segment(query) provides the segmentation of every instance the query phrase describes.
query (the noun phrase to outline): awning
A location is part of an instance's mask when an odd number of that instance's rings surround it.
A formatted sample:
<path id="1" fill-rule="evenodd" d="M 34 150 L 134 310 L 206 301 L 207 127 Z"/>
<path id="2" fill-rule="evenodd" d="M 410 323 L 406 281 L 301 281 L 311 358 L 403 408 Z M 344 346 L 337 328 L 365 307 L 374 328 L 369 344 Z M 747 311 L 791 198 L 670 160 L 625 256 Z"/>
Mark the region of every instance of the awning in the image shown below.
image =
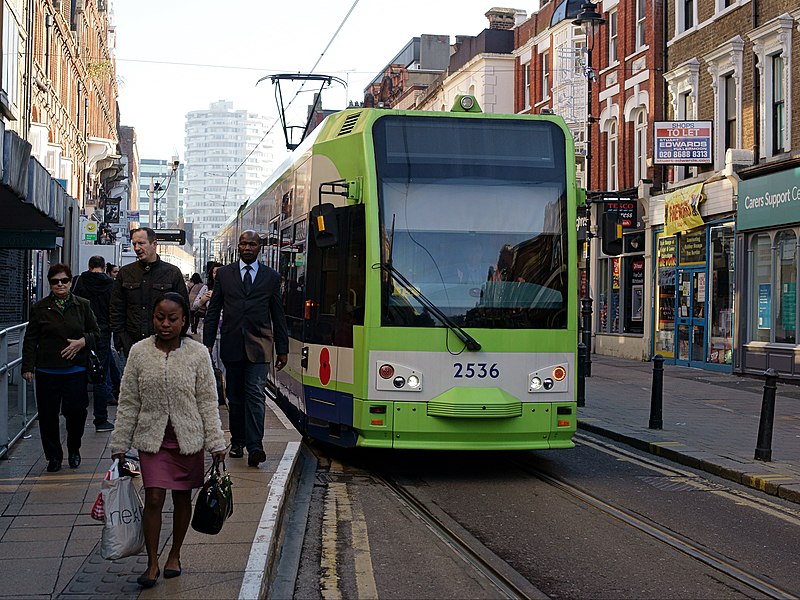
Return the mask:
<path id="1" fill-rule="evenodd" d="M 37 161 L 30 156 L 31 145 L 12 131 L 6 131 L 3 136 L 2 151 L 2 177 L 0 181 L 0 248 L 43 249 L 55 248 L 57 236 L 64 236 L 65 206 L 74 201 L 50 175 L 48 171 Z"/>

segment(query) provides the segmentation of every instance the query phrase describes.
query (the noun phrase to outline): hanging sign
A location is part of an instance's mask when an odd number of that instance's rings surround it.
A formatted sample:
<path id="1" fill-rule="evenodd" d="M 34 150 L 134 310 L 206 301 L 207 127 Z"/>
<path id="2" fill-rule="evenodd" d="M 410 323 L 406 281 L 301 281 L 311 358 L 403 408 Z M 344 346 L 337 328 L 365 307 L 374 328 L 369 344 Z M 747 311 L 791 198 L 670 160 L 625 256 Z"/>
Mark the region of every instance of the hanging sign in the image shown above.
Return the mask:
<path id="1" fill-rule="evenodd" d="M 668 236 L 679 232 L 686 232 L 703 225 L 704 221 L 699 212 L 699 204 L 703 200 L 702 189 L 703 183 L 693 185 L 678 189 L 668 194 L 665 199 L 665 232 Z"/>
<path id="2" fill-rule="evenodd" d="M 712 151 L 712 121 L 693 121 L 669 122 L 655 121 L 654 154 L 654 165 L 689 165 L 712 164 L 713 160 Z"/>

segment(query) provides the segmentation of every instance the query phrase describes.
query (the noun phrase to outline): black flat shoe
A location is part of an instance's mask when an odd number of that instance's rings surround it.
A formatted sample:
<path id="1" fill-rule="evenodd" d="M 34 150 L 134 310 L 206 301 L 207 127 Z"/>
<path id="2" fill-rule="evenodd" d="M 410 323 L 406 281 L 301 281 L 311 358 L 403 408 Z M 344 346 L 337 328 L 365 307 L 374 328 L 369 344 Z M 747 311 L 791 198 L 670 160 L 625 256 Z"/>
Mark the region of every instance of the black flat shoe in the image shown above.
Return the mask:
<path id="1" fill-rule="evenodd" d="M 266 462 L 266 456 L 265 451 L 258 449 L 248 452 L 248 465 L 252 467 L 258 467 L 260 463 Z"/>
<path id="2" fill-rule="evenodd" d="M 62 461 L 57 459 L 52 459 L 48 461 L 46 469 L 47 472 L 56 472 L 60 470 L 62 465 Z"/>
<path id="3" fill-rule="evenodd" d="M 159 568 L 156 574 L 155 578 L 150 579 L 145 576 L 145 574 L 140 575 L 137 579 L 137 583 L 140 587 L 145 588 L 151 588 L 155 586 L 159 577 L 161 573 Z"/>
<path id="4" fill-rule="evenodd" d="M 71 453 L 68 457 L 68 463 L 70 467 L 74 469 L 79 467 L 81 463 L 81 457 L 79 453 Z"/>
<path id="5" fill-rule="evenodd" d="M 242 458 L 244 455 L 244 451 L 243 446 L 233 445 L 232 446 L 228 454 L 232 458 Z"/>
<path id="6" fill-rule="evenodd" d="M 178 569 L 171 569 L 165 567 L 164 571 L 164 575 L 165 579 L 169 579 L 177 577 L 181 575 L 182 571 L 182 567 L 179 560 Z"/>

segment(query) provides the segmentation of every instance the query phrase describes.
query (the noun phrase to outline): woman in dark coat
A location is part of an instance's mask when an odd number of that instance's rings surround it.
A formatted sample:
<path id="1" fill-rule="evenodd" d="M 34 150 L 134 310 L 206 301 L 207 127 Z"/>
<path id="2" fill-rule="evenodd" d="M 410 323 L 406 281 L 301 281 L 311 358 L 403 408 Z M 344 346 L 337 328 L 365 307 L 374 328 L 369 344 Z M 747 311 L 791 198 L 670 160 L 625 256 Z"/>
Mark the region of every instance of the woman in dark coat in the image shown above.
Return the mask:
<path id="1" fill-rule="evenodd" d="M 63 460 L 63 451 L 60 438 L 59 413 L 63 414 L 66 421 L 68 461 L 70 467 L 77 468 L 81 463 L 80 447 L 87 416 L 88 399 L 87 372 L 89 348 L 94 346 L 100 331 L 88 300 L 75 296 L 71 292 L 72 273 L 68 265 L 59 263 L 51 266 L 48 272 L 51 294 L 33 306 L 24 338 L 21 369 L 23 378 L 30 383 L 36 378 L 36 399 L 38 407 L 41 438 L 49 473 L 59 471 Z"/>

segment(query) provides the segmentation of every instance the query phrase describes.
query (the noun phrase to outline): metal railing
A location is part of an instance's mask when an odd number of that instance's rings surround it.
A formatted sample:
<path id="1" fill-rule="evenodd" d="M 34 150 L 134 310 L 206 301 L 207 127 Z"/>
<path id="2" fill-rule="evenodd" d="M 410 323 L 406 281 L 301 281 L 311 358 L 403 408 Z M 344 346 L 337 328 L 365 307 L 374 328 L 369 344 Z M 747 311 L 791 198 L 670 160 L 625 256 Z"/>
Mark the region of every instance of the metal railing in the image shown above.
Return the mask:
<path id="1" fill-rule="evenodd" d="M 24 337 L 27 323 L 22 323 L 0 331 L 0 457 L 4 457 L 7 453 L 10 446 L 20 439 L 38 415 L 32 392 L 27 383 L 21 376 L 22 350 L 22 341 Z"/>

